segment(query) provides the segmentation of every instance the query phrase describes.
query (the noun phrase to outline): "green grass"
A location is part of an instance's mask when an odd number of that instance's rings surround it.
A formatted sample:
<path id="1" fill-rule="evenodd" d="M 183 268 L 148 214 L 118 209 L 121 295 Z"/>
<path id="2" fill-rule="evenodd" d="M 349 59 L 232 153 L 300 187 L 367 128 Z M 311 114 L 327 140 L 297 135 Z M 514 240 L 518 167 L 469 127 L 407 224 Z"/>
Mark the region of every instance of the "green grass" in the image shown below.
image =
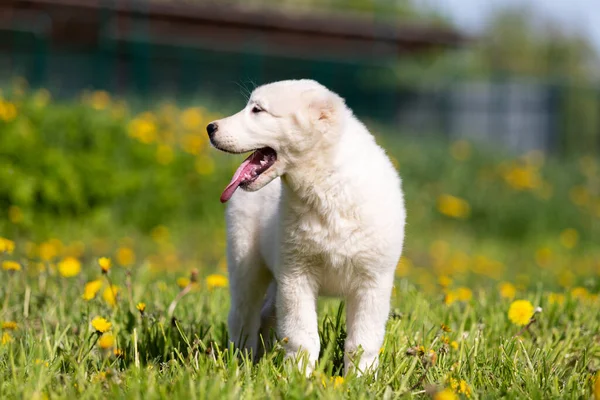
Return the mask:
<path id="1" fill-rule="evenodd" d="M 226 275 L 223 208 L 217 200 L 239 158 L 220 154 L 206 145 L 204 127 L 213 114 L 205 110 L 182 109 L 174 105 L 159 105 L 148 114 L 136 114 L 103 93 L 91 93 L 80 102 L 53 103 L 44 92 L 24 94 L 17 93 L 0 98 L 4 111 L 0 115 L 0 236 L 16 241 L 14 254 L 0 254 L 0 262 L 13 259 L 22 269 L 13 273 L 0 268 L 0 323 L 17 322 L 16 331 L 6 325 L 0 332 L 0 399 L 29 398 L 363 398 L 440 397 L 439 391 L 448 388 L 464 399 L 468 390 L 472 398 L 590 398 L 600 366 L 600 246 L 600 163 L 592 157 L 562 159 L 531 153 L 523 155 L 505 154 L 470 143 L 394 137 L 390 128 L 371 125 L 399 167 L 406 196 L 408 220 L 404 259 L 398 267 L 396 289 L 378 374 L 332 380 L 343 368 L 344 315 L 338 299 L 320 301 L 322 352 L 316 374 L 308 378 L 285 362 L 279 346 L 256 365 L 227 345 L 225 325 L 229 303 L 226 287 L 209 289 L 205 277 L 212 274 Z M 526 330 L 512 323 L 507 314 L 513 299 L 526 299 L 543 310 Z M 119 354 L 99 348 L 90 321 L 97 315 L 111 320 Z M 102 296 L 107 284 L 95 260 L 105 255 L 114 259 L 110 279 L 119 289 L 117 307 L 111 307 Z M 167 310 L 181 290 L 177 283 L 194 269 L 199 270 L 199 284 L 179 301 L 172 319 Z M 70 279 L 60 275 L 60 262 L 71 256 L 83 263 L 81 272 Z M 82 298 L 86 282 L 100 278 L 105 286 L 89 303 Z M 152 140 L 143 141 L 134 123 L 150 121 L 156 130 Z M 204 139 L 198 151 L 190 149 L 188 140 Z M 134 306 L 141 301 L 148 305 L 143 318 Z M 16 112 L 8 118 L 5 110 L 9 102 Z"/>
<path id="2" fill-rule="evenodd" d="M 228 297 L 226 288 L 207 290 L 204 282 L 182 299 L 175 310 L 175 320 L 168 319 L 167 308 L 180 289 L 173 282 L 159 283 L 142 266 L 131 275 L 131 304 L 124 292 L 119 295 L 118 307 L 112 309 L 100 298 L 86 302 L 81 297 L 82 277 L 68 279 L 43 273 L 36 278 L 26 279 L 22 273 L 3 277 L 11 285 L 3 291 L 8 300 L 2 314 L 18 315 L 18 329 L 10 333 L 14 341 L 0 346 L 0 397 L 5 398 L 253 398 L 365 398 L 380 397 L 395 398 L 413 394 L 425 396 L 424 392 L 452 385 L 450 380 L 465 381 L 473 398 L 590 398 L 592 372 L 600 366 L 600 322 L 596 306 L 568 297 L 564 304 L 549 304 L 541 287 L 522 296 L 543 309 L 529 329 L 523 330 L 506 319 L 510 302 L 494 292 L 477 291 L 470 301 L 445 305 L 441 296 L 426 295 L 404 280 L 399 280 L 393 301 L 394 313 L 388 323 L 386 339 L 380 358 L 381 367 L 377 376 L 349 376 L 335 388 L 330 379 L 341 372 L 344 331 L 343 311 L 338 300 L 324 300 L 320 306 L 322 355 L 314 377 L 308 378 L 282 360 L 282 352 L 275 348 L 255 366 L 243 355 L 227 347 L 225 329 Z M 122 357 L 91 345 L 96 337 L 89 322 L 97 315 L 110 319 Z M 112 280 L 121 285 L 125 278 L 123 271 L 111 271 Z M 424 346 L 425 356 L 406 354 L 414 346 Z M 144 300 L 147 305 L 143 318 L 133 305 Z M 426 360 L 431 349 L 436 353 L 435 364 Z M 450 328 L 450 332 L 442 331 L 442 323 Z"/>

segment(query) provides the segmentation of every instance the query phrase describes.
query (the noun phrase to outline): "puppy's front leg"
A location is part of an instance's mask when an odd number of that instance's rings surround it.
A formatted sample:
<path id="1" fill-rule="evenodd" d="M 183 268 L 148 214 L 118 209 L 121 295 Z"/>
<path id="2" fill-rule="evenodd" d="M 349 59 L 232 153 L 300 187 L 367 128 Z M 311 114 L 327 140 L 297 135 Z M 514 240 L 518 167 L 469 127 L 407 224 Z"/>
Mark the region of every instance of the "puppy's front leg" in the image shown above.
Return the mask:
<path id="1" fill-rule="evenodd" d="M 295 273 L 283 274 L 279 278 L 277 284 L 277 316 L 278 334 L 280 338 L 288 338 L 284 343 L 284 348 L 286 352 L 286 357 L 302 362 L 302 355 L 306 354 L 308 361 L 305 375 L 310 375 L 318 358 L 320 347 L 316 306 L 318 291 L 316 283 L 308 274 Z"/>
<path id="2" fill-rule="evenodd" d="M 370 369 L 376 369 L 378 362 L 378 355 L 384 340 L 385 328 L 389 313 L 392 284 L 387 282 L 382 285 L 377 285 L 359 288 L 353 293 L 347 296 L 347 326 L 348 334 L 345 345 L 345 374 L 357 366 L 356 373 L 361 374 Z M 361 349 L 360 359 L 356 359 L 359 355 Z"/>
<path id="3" fill-rule="evenodd" d="M 239 265 L 235 263 L 231 262 L 229 267 L 231 306 L 228 318 L 229 340 L 233 342 L 237 348 L 245 348 L 255 357 L 259 356 L 261 343 L 258 342 L 258 333 L 260 326 L 260 312 L 267 286 L 272 278 L 270 273 L 257 261 L 250 260 Z"/>

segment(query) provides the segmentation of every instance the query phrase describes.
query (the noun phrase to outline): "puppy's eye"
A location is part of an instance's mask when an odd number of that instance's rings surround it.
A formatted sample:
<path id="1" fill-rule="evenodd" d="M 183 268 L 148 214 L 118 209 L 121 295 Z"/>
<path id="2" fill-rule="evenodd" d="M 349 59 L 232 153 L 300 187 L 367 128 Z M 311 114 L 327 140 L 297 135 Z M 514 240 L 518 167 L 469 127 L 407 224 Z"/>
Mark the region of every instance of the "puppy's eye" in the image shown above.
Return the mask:
<path id="1" fill-rule="evenodd" d="M 265 111 L 259 107 L 255 105 L 252 109 L 252 113 L 256 114 Z"/>

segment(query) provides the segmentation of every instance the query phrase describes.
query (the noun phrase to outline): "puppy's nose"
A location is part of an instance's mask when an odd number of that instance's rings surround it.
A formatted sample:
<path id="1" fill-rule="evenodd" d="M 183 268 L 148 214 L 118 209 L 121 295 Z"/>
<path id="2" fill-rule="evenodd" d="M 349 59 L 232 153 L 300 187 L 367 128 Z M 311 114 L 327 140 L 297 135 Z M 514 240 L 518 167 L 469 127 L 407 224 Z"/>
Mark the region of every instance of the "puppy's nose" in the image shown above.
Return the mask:
<path id="1" fill-rule="evenodd" d="M 207 125 L 207 131 L 209 138 L 213 139 L 212 138 L 217 129 L 218 128 L 216 123 L 211 123 Z"/>

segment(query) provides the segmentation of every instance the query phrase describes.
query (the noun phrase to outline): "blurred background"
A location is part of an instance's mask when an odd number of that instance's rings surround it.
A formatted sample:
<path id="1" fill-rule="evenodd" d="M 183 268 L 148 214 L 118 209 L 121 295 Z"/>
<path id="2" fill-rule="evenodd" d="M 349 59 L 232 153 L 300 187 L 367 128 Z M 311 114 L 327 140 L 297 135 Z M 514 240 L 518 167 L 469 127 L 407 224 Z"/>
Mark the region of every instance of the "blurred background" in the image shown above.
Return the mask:
<path id="1" fill-rule="evenodd" d="M 148 268 L 152 272 L 200 270 L 225 272 L 223 210 L 218 199 L 240 159 L 218 153 L 207 144 L 205 124 L 242 107 L 255 86 L 279 79 L 313 78 L 339 93 L 385 146 L 403 176 L 409 214 L 406 251 L 397 275 L 431 291 L 465 285 L 511 284 L 522 291 L 539 283 L 598 292 L 600 269 L 600 166 L 600 8 L 591 0 L 545 2 L 541 0 L 364 0 L 232 1 L 174 0 L 3 0 L 0 9 L 0 235 L 22 242 L 20 257 L 52 263 L 67 255 L 84 260 L 111 254 L 124 267 Z"/>

